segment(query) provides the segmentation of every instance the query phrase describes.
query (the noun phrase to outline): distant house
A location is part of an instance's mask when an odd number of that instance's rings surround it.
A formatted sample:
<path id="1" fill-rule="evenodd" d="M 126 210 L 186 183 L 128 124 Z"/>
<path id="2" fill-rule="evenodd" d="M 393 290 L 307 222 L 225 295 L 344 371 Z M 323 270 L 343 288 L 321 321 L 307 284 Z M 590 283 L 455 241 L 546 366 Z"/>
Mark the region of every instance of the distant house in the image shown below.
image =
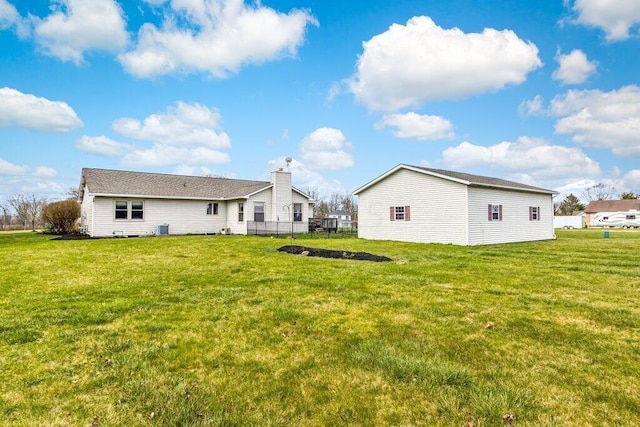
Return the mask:
<path id="1" fill-rule="evenodd" d="M 271 181 L 258 181 L 151 173 L 85 168 L 82 172 L 79 194 L 81 205 L 81 226 L 85 233 L 94 237 L 117 236 L 143 236 L 159 234 L 245 234 L 279 230 L 283 232 L 308 232 L 308 219 L 313 209 L 313 201 L 309 196 L 293 187 L 290 172 L 280 169 L 271 173 Z"/>
<path id="2" fill-rule="evenodd" d="M 640 227 L 640 199 L 624 199 L 622 200 L 600 200 L 590 202 L 585 209 L 587 227 Z"/>
<path id="3" fill-rule="evenodd" d="M 553 201 L 554 191 L 501 179 L 443 170 L 400 164 L 354 191 L 358 198 L 358 236 L 367 239 L 435 243 L 448 243 L 460 245 L 476 245 L 553 239 L 554 235 L 553 224 Z"/>
<path id="4" fill-rule="evenodd" d="M 351 215 L 346 211 L 342 210 L 338 210 L 332 212 L 327 215 L 327 218 L 333 218 L 337 219 L 337 228 L 347 228 L 352 226 L 352 222 Z"/>

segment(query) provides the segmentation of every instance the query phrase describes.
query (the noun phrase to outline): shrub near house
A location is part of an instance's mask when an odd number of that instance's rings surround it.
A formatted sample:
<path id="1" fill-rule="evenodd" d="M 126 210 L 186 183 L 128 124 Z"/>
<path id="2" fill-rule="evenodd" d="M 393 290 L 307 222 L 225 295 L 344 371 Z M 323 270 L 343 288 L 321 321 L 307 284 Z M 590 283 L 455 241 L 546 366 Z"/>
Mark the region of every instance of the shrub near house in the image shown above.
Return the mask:
<path id="1" fill-rule="evenodd" d="M 44 207 L 42 214 L 42 218 L 48 228 L 53 232 L 59 234 L 67 234 L 73 232 L 75 229 L 77 220 L 80 218 L 80 205 L 77 201 L 70 199 L 62 201 L 48 204 Z"/>

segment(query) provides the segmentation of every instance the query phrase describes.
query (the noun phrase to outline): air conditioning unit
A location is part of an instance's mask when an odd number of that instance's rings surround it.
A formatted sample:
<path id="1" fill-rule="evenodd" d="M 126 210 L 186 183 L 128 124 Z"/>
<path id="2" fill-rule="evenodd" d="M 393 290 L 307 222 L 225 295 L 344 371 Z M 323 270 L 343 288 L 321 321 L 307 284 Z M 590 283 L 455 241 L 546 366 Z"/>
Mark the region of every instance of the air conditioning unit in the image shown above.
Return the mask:
<path id="1" fill-rule="evenodd" d="M 231 232 L 230 228 L 226 227 L 228 228 L 221 228 L 221 232 L 220 233 L 224 235 L 229 234 L 231 234 Z"/>
<path id="2" fill-rule="evenodd" d="M 160 224 L 162 225 L 158 225 L 157 228 L 156 235 L 162 236 L 163 235 L 169 235 L 169 225 L 167 224 Z"/>

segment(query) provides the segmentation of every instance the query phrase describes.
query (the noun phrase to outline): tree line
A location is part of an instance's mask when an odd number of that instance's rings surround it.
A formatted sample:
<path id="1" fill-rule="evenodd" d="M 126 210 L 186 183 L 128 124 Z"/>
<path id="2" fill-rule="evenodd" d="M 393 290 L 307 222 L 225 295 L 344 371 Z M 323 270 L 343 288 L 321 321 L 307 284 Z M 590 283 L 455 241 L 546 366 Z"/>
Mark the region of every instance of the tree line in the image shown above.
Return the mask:
<path id="1" fill-rule="evenodd" d="M 67 193 L 67 200 L 48 202 L 46 198 L 38 196 L 32 193 L 17 193 L 8 198 L 6 202 L 0 203 L 0 230 L 34 230 L 43 228 L 47 231 L 61 234 L 73 232 L 76 227 L 76 222 L 80 215 L 80 206 L 77 200 L 79 191 L 72 187 Z"/>
<path id="2" fill-rule="evenodd" d="M 315 204 L 313 210 L 313 218 L 322 218 L 326 217 L 332 213 L 338 211 L 342 211 L 349 215 L 350 215 L 352 221 L 357 221 L 358 217 L 358 206 L 355 198 L 352 194 L 335 192 L 329 195 L 328 197 L 322 196 L 318 190 L 314 188 L 308 188 L 305 193 L 315 200 Z"/>
<path id="3" fill-rule="evenodd" d="M 592 201 L 621 199 L 640 199 L 640 195 L 629 191 L 618 194 L 617 193 L 614 187 L 602 183 L 598 183 L 586 189 L 582 194 L 582 200 L 584 200 L 588 203 Z M 578 197 L 572 193 L 568 195 L 560 202 L 555 202 L 555 215 L 570 216 L 574 215 L 585 210 L 586 206 Z"/>

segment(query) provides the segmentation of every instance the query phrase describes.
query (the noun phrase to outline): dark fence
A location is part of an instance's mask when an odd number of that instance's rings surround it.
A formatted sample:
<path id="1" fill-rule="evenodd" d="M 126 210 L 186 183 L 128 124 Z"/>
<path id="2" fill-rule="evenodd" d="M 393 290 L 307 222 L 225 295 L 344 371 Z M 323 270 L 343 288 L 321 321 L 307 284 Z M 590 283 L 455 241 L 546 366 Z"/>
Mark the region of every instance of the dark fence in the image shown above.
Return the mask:
<path id="1" fill-rule="evenodd" d="M 249 221 L 247 224 L 247 234 L 260 235 L 279 235 L 303 233 L 307 233 L 309 230 L 308 223 L 306 222 L 271 221 L 261 222 Z"/>

